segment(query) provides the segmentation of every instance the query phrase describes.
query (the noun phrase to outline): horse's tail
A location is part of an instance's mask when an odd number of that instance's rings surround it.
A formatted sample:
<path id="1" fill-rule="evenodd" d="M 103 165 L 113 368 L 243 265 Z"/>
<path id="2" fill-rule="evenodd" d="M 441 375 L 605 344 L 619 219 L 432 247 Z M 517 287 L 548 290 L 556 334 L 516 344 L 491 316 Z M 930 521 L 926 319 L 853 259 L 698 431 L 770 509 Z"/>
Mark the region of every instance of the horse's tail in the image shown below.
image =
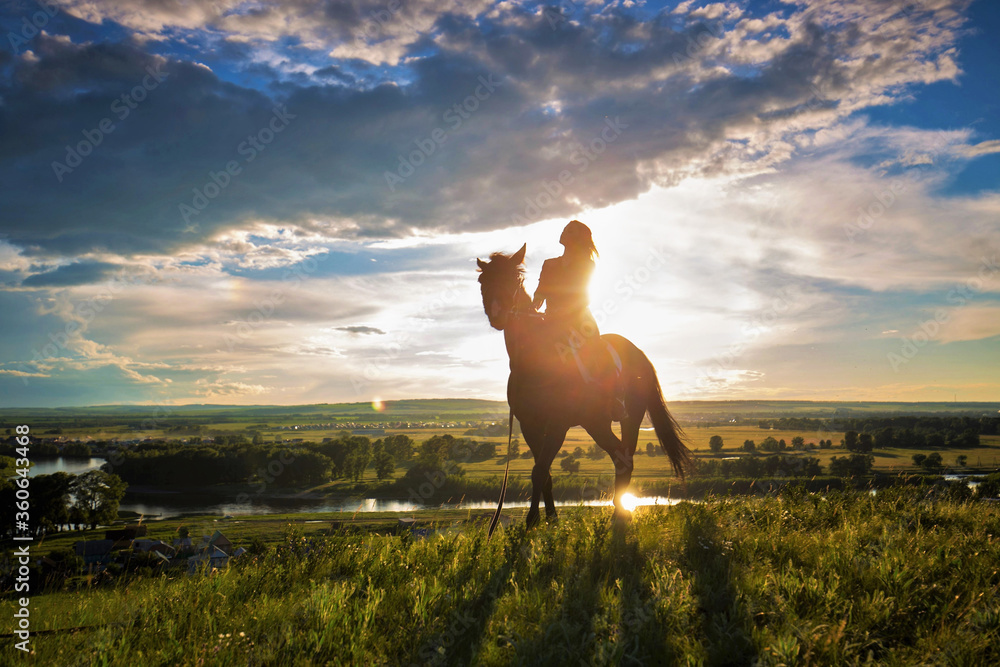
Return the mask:
<path id="1" fill-rule="evenodd" d="M 673 416 L 668 411 L 654 367 L 645 354 L 640 352 L 647 367 L 648 376 L 650 380 L 646 389 L 646 408 L 661 446 L 668 457 L 676 473 L 683 479 L 693 466 L 693 460 L 690 452 L 683 438 L 683 432 Z"/>

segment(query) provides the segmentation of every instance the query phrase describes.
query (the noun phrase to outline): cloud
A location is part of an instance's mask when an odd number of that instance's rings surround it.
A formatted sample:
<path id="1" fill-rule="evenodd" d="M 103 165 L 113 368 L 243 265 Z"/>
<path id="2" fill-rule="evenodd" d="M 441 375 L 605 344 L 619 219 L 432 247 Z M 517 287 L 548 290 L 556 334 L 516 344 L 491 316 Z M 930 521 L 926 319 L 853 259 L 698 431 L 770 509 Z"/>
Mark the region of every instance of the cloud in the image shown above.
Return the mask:
<path id="1" fill-rule="evenodd" d="M 20 284 L 25 287 L 62 287 L 100 282 L 106 278 L 116 269 L 120 268 L 118 265 L 104 262 L 78 262 L 61 266 L 52 271 L 31 275 L 24 279 Z"/>
<path id="2" fill-rule="evenodd" d="M 373 327 L 357 325 L 352 326 L 338 327 L 335 330 L 344 331 L 352 334 L 367 335 L 375 334 L 380 335 L 384 335 L 386 332 L 380 329 Z"/>
<path id="3" fill-rule="evenodd" d="M 172 253 L 264 222 L 336 239 L 395 238 L 420 233 L 498 229 L 533 220 L 564 216 L 634 198 L 654 185 L 670 186 L 692 176 L 763 173 L 789 161 L 799 139 L 866 107 L 904 98 L 909 86 L 957 77 L 952 48 L 961 28 L 964 3 L 941 1 L 906 16 L 856 1 L 795 5 L 786 15 L 744 16 L 730 6 L 713 5 L 643 22 L 619 6 L 592 14 L 582 9 L 553 27 L 538 7 L 470 5 L 471 9 L 415 3 L 386 25 L 371 46 L 408 54 L 376 83 L 325 82 L 307 73 L 342 66 L 352 77 L 356 54 L 313 68 L 308 51 L 280 54 L 296 72 L 268 91 L 236 84 L 232 72 L 249 65 L 239 50 L 212 69 L 177 55 L 163 57 L 143 50 L 154 42 L 82 42 L 41 34 L 32 43 L 33 58 L 15 61 L 10 81 L 0 85 L 4 133 L 0 172 L 9 194 L 0 223 L 12 243 L 36 256 L 64 257 L 85 252 Z M 164 41 L 173 29 L 220 31 L 232 38 L 275 41 L 289 34 L 300 35 L 305 45 L 335 52 L 379 7 L 366 3 L 320 7 L 289 2 L 259 8 L 241 4 L 87 3 L 73 4 L 69 11 L 90 21 L 109 20 Z M 116 126 L 59 184 L 52 169 L 105 118 Z M 149 67 L 167 77 L 121 120 L 111 106 L 146 79 Z M 260 251 L 247 262 L 286 261 Z M 276 108 L 288 126 L 271 133 Z M 254 149 L 251 138 L 269 138 Z"/>
<path id="4" fill-rule="evenodd" d="M 949 315 L 949 319 L 940 329 L 939 342 L 946 343 L 981 340 L 1000 336 L 1000 305 L 982 305 L 980 306 L 968 306 L 954 309 Z M 1000 286 L 994 286 L 994 292 L 1000 292 Z"/>
<path id="5" fill-rule="evenodd" d="M 972 158 L 991 154 L 1000 153 L 1000 140 L 989 140 L 965 147 L 962 152 L 965 157 Z"/>

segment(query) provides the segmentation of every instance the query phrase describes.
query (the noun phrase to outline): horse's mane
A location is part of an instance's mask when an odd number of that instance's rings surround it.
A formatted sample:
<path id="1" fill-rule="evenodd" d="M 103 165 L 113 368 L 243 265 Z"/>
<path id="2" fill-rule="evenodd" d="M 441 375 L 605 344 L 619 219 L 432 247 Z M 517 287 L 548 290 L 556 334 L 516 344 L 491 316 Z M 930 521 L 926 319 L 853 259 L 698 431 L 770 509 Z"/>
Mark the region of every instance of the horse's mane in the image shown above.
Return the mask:
<path id="1" fill-rule="evenodd" d="M 490 261 L 492 262 L 499 259 L 502 260 L 510 260 L 512 257 L 512 255 L 502 252 L 498 251 L 493 253 L 489 256 Z M 518 276 L 523 277 L 525 273 L 525 270 L 523 264 L 519 264 L 514 267 L 516 271 Z"/>

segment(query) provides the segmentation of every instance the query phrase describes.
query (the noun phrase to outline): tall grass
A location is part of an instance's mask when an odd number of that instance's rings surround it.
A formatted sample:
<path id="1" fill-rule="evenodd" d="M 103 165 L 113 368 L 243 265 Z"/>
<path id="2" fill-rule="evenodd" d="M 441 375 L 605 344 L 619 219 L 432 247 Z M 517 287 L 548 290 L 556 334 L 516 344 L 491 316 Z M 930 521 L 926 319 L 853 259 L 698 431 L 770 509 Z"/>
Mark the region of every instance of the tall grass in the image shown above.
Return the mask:
<path id="1" fill-rule="evenodd" d="M 629 524 L 615 524 L 606 509 L 564 510 L 559 521 L 526 532 L 519 523 L 488 542 L 480 525 L 417 542 L 409 536 L 347 535 L 307 539 L 290 532 L 279 545 L 211 576 L 139 579 L 112 589 L 36 596 L 32 615 L 36 629 L 95 625 L 89 630 L 34 637 L 37 664 L 307 665 L 312 664 L 713 664 L 997 664 L 1000 657 L 1000 509 L 984 503 L 928 500 L 925 490 L 893 487 L 877 494 L 836 491 L 821 497 L 794 487 L 781 496 L 727 498 L 638 512 Z"/>

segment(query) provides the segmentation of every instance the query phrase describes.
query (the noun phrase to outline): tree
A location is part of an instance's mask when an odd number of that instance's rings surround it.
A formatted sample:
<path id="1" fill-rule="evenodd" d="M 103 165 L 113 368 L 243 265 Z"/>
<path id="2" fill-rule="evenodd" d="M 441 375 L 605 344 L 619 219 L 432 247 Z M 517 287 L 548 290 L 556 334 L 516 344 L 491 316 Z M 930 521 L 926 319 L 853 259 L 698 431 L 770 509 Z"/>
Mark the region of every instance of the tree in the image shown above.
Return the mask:
<path id="1" fill-rule="evenodd" d="M 959 455 L 956 459 L 956 465 L 962 467 L 966 466 L 967 462 L 967 456 L 965 455 Z"/>
<path id="2" fill-rule="evenodd" d="M 857 451 L 860 453 L 867 453 L 872 451 L 874 444 L 872 433 L 860 433 L 858 437 L 857 446 Z"/>
<path id="3" fill-rule="evenodd" d="M 742 450 L 747 452 L 752 453 L 756 451 L 756 443 L 752 440 L 748 439 L 743 442 Z"/>
<path id="4" fill-rule="evenodd" d="M 385 449 L 381 449 L 374 455 L 374 466 L 377 479 L 380 481 L 392 475 L 395 469 L 395 464 L 392 455 L 388 453 Z"/>
<path id="5" fill-rule="evenodd" d="M 766 452 L 775 452 L 779 451 L 779 443 L 773 436 L 768 436 L 759 446 L 759 450 Z"/>
<path id="6" fill-rule="evenodd" d="M 391 454 L 395 461 L 408 461 L 412 457 L 414 449 L 414 441 L 408 436 L 404 434 L 398 434 L 389 436 L 384 439 L 384 449 Z"/>
<path id="7" fill-rule="evenodd" d="M 127 485 L 117 475 L 100 470 L 94 470 L 76 476 L 71 487 L 71 491 L 75 499 L 74 507 L 78 508 L 89 525 L 94 529 L 100 524 L 109 524 L 117 518 L 119 502 L 124 495 Z"/>
<path id="8" fill-rule="evenodd" d="M 805 446 L 805 442 L 803 436 L 796 436 L 792 438 L 792 449 L 799 451 L 803 450 Z"/>
<path id="9" fill-rule="evenodd" d="M 875 447 L 881 449 L 889 448 L 893 445 L 894 439 L 894 433 L 892 427 L 887 427 L 879 430 L 875 436 Z"/>
<path id="10" fill-rule="evenodd" d="M 579 472 L 580 466 L 581 465 L 579 461 L 575 461 L 572 457 L 566 457 L 562 459 L 561 464 L 562 469 L 571 474 Z"/>
<path id="11" fill-rule="evenodd" d="M 371 444 L 368 438 L 356 436 L 352 436 L 348 442 L 348 450 L 344 462 L 344 467 L 348 477 L 353 478 L 356 482 L 360 480 L 369 464 L 371 460 L 372 451 Z"/>
<path id="12" fill-rule="evenodd" d="M 940 470 L 943 466 L 943 458 L 939 452 L 933 452 L 928 455 L 921 465 L 926 469 L 930 471 L 935 471 Z"/>
<path id="13" fill-rule="evenodd" d="M 843 440 L 842 441 L 842 445 L 849 451 L 856 451 L 858 443 L 858 433 L 855 431 L 847 431 Z"/>
<path id="14" fill-rule="evenodd" d="M 709 444 L 710 450 L 714 453 L 718 453 L 722 451 L 723 447 L 723 440 L 721 436 L 717 435 L 713 435 L 710 439 Z"/>
<path id="15" fill-rule="evenodd" d="M 927 457 L 925 454 L 919 453 L 911 456 L 914 465 L 918 466 L 922 466 Z"/>
<path id="16" fill-rule="evenodd" d="M 656 456 L 656 452 L 655 447 L 652 442 L 647 442 L 646 447 L 646 452 L 647 456 L 654 457 Z"/>
<path id="17" fill-rule="evenodd" d="M 38 527 L 43 528 L 48 531 L 58 531 L 61 525 L 69 523 L 69 496 L 73 480 L 73 476 L 64 472 L 58 472 L 48 475 L 40 475 L 32 480 L 32 503 L 34 515 L 38 517 Z"/>
<path id="18" fill-rule="evenodd" d="M 63 447 L 62 454 L 63 458 L 90 458 L 92 453 L 90 447 L 84 443 L 68 443 Z"/>
<path id="19" fill-rule="evenodd" d="M 848 476 L 861 476 L 870 473 L 874 460 L 873 456 L 865 454 L 854 454 L 842 458 L 835 456 L 831 458 L 829 465 L 830 473 L 837 476 L 847 477 Z"/>

